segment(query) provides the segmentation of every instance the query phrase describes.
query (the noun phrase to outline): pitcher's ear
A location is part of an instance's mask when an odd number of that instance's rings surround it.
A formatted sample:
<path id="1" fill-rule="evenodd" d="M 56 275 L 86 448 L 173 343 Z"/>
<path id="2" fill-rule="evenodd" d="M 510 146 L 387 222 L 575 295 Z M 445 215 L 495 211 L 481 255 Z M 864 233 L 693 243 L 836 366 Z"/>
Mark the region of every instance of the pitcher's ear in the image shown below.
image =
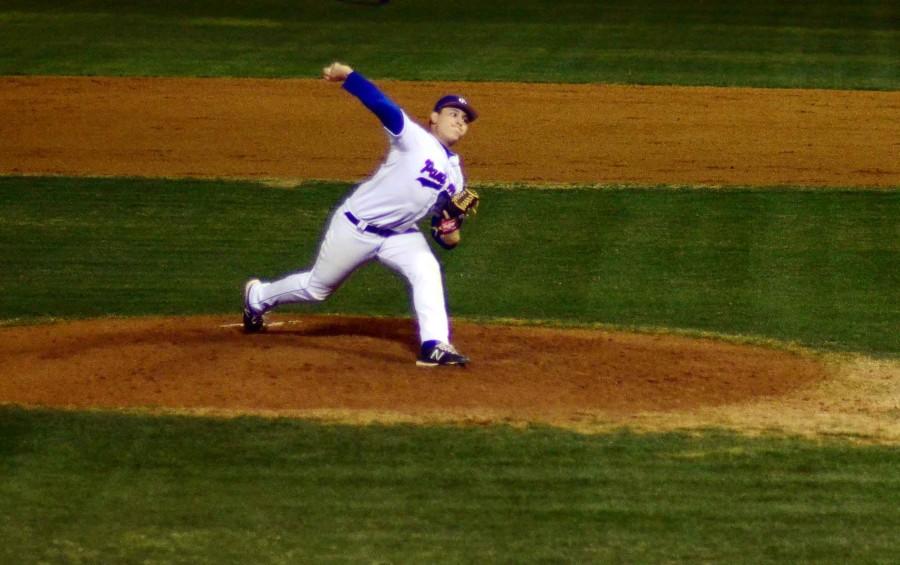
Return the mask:
<path id="1" fill-rule="evenodd" d="M 430 115 L 430 124 L 436 124 L 439 116 L 440 115 L 436 112 L 432 112 Z"/>

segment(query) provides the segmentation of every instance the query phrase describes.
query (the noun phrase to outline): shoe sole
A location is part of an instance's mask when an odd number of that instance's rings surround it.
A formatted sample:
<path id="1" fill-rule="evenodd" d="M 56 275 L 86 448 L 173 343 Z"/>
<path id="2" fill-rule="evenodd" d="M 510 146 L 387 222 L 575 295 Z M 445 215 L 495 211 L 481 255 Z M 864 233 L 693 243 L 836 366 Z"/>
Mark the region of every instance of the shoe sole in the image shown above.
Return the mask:
<path id="1" fill-rule="evenodd" d="M 466 367 L 469 361 L 463 362 L 458 362 L 446 363 L 442 364 L 440 363 L 432 362 L 417 360 L 416 365 L 420 367 L 425 367 L 430 368 L 442 366 L 453 366 Z"/>

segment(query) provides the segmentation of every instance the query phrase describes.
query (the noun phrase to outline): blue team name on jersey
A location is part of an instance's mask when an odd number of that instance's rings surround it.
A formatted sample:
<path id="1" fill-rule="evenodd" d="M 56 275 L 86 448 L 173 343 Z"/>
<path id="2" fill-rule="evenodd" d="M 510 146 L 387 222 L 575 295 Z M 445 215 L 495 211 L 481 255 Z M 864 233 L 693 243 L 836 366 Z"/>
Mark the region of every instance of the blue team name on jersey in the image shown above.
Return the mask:
<path id="1" fill-rule="evenodd" d="M 427 174 L 428 178 L 421 176 L 416 179 L 424 187 L 440 190 L 446 182 L 446 174 L 435 169 L 433 162 L 429 159 L 425 163 L 424 167 L 418 172 Z"/>

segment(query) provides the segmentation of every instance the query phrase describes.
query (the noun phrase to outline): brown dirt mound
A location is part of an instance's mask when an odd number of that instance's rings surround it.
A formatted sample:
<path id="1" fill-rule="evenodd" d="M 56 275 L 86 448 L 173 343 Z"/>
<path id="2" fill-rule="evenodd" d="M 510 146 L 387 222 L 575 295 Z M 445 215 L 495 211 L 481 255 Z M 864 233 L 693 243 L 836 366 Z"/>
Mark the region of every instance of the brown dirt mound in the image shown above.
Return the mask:
<path id="1" fill-rule="evenodd" d="M 262 334 L 246 335 L 226 318 L 203 317 L 170 319 L 102 320 L 2 329 L 0 348 L 7 374 L 0 382 L 0 399 L 28 405 L 87 407 L 155 407 L 234 410 L 253 412 L 344 409 L 420 415 L 441 414 L 456 421 L 480 413 L 499 419 L 554 421 L 574 420 L 585 414 L 626 415 L 644 411 L 671 411 L 723 405 L 781 396 L 824 378 L 824 367 L 814 359 L 765 348 L 683 337 L 513 326 L 482 326 L 464 323 L 455 325 L 455 342 L 475 360 L 468 368 L 419 368 L 414 365 L 416 336 L 410 320 L 337 317 L 311 317 L 281 323 Z"/>
<path id="2" fill-rule="evenodd" d="M 747 433 L 787 433 L 817 438 L 831 436 L 891 444 L 900 444 L 900 362 L 847 356 L 821 356 L 711 339 L 601 331 L 456 323 L 455 340 L 475 361 L 467 368 L 426 369 L 414 367 L 415 331 L 410 320 L 334 317 L 309 317 L 281 321 L 266 334 L 244 335 L 233 319 L 217 317 L 165 319 L 111 319 L 0 329 L 0 404 L 78 408 L 109 408 L 224 415 L 252 414 L 301 417 L 352 423 L 544 423 L 592 433 L 625 426 L 637 430 L 686 430 L 723 427 Z"/>

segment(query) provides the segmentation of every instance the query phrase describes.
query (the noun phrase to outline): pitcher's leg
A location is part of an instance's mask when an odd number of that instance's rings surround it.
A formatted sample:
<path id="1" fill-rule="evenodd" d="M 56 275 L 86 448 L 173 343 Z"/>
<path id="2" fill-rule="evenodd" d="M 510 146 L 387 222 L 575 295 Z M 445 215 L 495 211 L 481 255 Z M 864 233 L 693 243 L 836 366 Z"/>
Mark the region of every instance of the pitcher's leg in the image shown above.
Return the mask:
<path id="1" fill-rule="evenodd" d="M 250 292 L 249 301 L 251 308 L 262 313 L 281 305 L 303 302 L 318 302 L 324 300 L 360 265 L 373 258 L 380 242 L 377 237 L 369 234 L 361 234 L 341 215 L 333 217 L 320 248 L 316 261 L 311 270 L 292 274 L 275 281 L 254 285 Z"/>
<path id="2" fill-rule="evenodd" d="M 378 254 L 378 259 L 387 266 L 403 275 L 410 284 L 413 304 L 418 322 L 421 342 L 436 341 L 449 344 L 449 321 L 446 308 L 442 276 L 439 264 L 421 233 L 416 232 L 391 237 L 387 239 Z"/>
<path id="3" fill-rule="evenodd" d="M 329 296 L 334 288 L 312 279 L 312 270 L 289 275 L 281 279 L 267 283 L 261 283 L 251 289 L 250 300 L 251 308 L 267 311 L 281 305 L 302 302 L 320 302 Z"/>

